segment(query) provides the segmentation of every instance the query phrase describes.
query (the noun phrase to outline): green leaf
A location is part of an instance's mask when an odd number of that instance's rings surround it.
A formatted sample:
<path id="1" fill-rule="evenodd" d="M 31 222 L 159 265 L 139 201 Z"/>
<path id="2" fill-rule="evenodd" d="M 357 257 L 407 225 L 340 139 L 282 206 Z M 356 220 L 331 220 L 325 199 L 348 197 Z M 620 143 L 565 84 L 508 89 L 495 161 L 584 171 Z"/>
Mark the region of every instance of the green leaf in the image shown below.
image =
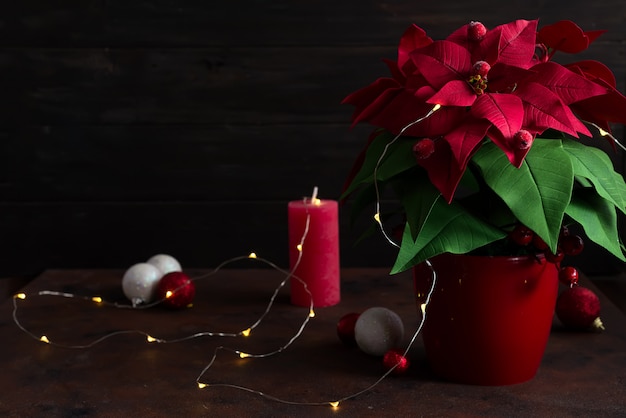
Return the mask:
<path id="1" fill-rule="evenodd" d="M 564 151 L 560 140 L 537 138 L 519 169 L 514 167 L 502 151 L 494 144 L 490 142 L 483 145 L 474 156 L 472 160 L 479 168 L 486 183 L 506 204 L 517 219 L 536 233 L 548 244 L 552 251 L 556 251 L 559 233 L 565 210 L 570 201 L 574 178 L 574 174 L 569 154 Z"/>
<path id="2" fill-rule="evenodd" d="M 408 225 L 405 229 L 401 247 L 391 273 L 394 274 L 405 270 L 427 259 L 445 252 L 460 254 L 466 253 L 500 239 L 507 235 L 501 230 L 494 227 L 473 216 L 456 203 L 447 204 L 443 198 L 438 198 L 423 225 L 417 239 L 413 240 L 412 233 Z"/>
<path id="3" fill-rule="evenodd" d="M 344 199 L 356 190 L 361 185 L 365 183 L 373 183 L 373 173 L 377 162 L 384 149 L 386 143 L 385 138 L 391 135 L 383 130 L 368 146 L 365 152 L 364 160 L 359 170 L 341 195 L 340 199 Z"/>
<path id="4" fill-rule="evenodd" d="M 374 173 L 376 172 L 376 179 L 381 182 L 389 179 L 417 165 L 412 150 L 415 139 L 400 137 L 395 140 L 393 135 L 385 131 L 381 132 L 368 147 L 366 152 L 365 159 L 362 166 L 351 183 L 343 194 L 342 198 L 350 194 L 358 187 L 363 184 L 374 182 Z"/>
<path id="5" fill-rule="evenodd" d="M 383 181 L 390 179 L 399 174 L 416 166 L 418 166 L 413 151 L 413 147 L 415 143 L 415 138 L 405 138 L 401 137 L 394 142 L 390 144 L 388 150 L 377 171 L 377 176 L 378 180 Z"/>
<path id="6" fill-rule="evenodd" d="M 416 239 L 422 228 L 425 222 L 428 218 L 437 200 L 441 195 L 439 191 L 431 184 L 425 171 L 420 168 L 416 169 L 406 173 L 407 175 L 399 177 L 395 184 L 397 195 L 401 197 L 401 202 L 404 208 L 407 222 L 410 227 L 413 239 Z"/>
<path id="7" fill-rule="evenodd" d="M 569 154 L 573 167 L 575 176 L 587 179 L 593 185 L 600 196 L 610 202 L 618 209 L 622 212 L 626 214 L 626 185 L 622 176 L 618 173 L 614 171 L 612 162 L 606 153 L 600 149 L 584 145 L 574 140 L 563 140 L 564 150 Z"/>
<path id="8" fill-rule="evenodd" d="M 617 215 L 614 206 L 608 201 L 594 192 L 592 189 L 582 189 L 575 192 L 568 207 L 567 206 L 566 212 L 571 218 L 582 226 L 588 238 L 603 247 L 622 261 L 626 261 L 619 238 L 618 232 Z"/>

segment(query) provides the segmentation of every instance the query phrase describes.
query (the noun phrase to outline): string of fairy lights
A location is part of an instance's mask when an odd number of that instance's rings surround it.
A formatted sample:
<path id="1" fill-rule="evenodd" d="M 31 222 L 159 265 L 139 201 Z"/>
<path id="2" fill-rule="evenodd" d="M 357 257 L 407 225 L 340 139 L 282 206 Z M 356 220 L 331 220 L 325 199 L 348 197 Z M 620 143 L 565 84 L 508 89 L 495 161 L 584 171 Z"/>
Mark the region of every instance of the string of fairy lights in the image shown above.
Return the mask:
<path id="1" fill-rule="evenodd" d="M 143 336 L 147 343 L 168 344 L 181 342 L 204 337 L 250 337 L 254 329 L 259 326 L 270 312 L 281 289 L 291 280 L 299 280 L 310 299 L 309 310 L 293 335 L 282 345 L 271 351 L 255 354 L 221 345 L 215 348 L 210 360 L 197 376 L 195 383 L 200 390 L 212 387 L 227 387 L 251 393 L 273 401 L 285 404 L 309 406 L 330 406 L 337 409 L 341 402 L 355 398 L 371 390 L 379 384 L 400 365 L 400 360 L 377 379 L 359 391 L 343 396 L 339 396 L 334 399 L 310 402 L 285 399 L 245 386 L 229 383 L 214 383 L 203 380 L 216 362 L 221 351 L 228 351 L 244 359 L 271 357 L 281 353 L 294 343 L 303 333 L 307 325 L 315 316 L 313 297 L 305 281 L 294 273 L 300 264 L 310 226 L 311 216 L 307 209 L 304 230 L 297 246 L 297 258 L 290 270 L 283 269 L 274 263 L 257 255 L 253 252 L 246 256 L 234 257 L 224 261 L 206 274 L 190 278 L 191 281 L 204 280 L 216 275 L 226 266 L 242 260 L 253 260 L 263 263 L 286 276 L 274 290 L 262 314 L 249 326 L 237 332 L 204 331 L 170 339 L 161 338 L 143 330 L 132 329 L 113 331 L 84 344 L 65 344 L 52 340 L 46 335 L 35 334 L 20 321 L 18 313 L 19 302 L 27 299 L 28 295 L 22 292 L 14 295 L 12 317 L 15 324 L 20 330 L 36 340 L 53 346 L 74 349 L 87 349 L 114 337 L 129 334 L 137 334 Z M 161 303 L 166 299 L 161 299 L 145 304 L 130 304 L 106 301 L 100 296 L 84 296 L 76 294 L 51 290 L 42 290 L 35 294 L 40 297 L 57 297 L 90 301 L 97 305 L 101 305 L 119 309 L 149 309 Z M 376 172 L 384 157 L 389 146 L 401 136 L 403 132 L 411 126 L 431 116 L 440 106 L 436 105 L 428 114 L 405 126 L 395 138 L 388 144 L 375 167 L 374 182 L 376 189 L 376 211 L 374 217 L 387 241 L 393 245 L 398 246 L 386 233 L 380 219 L 380 199 L 376 177 Z M 427 308 L 435 289 L 437 275 L 430 262 L 425 261 L 431 272 L 431 285 L 425 300 L 421 305 L 421 320 L 401 356 L 406 357 L 425 324 Z M 315 186 L 312 196 L 303 199 L 306 208 L 317 201 L 318 190 Z M 184 286 L 184 285 L 167 293 L 166 298 Z"/>
<path id="2" fill-rule="evenodd" d="M 373 175 L 375 194 L 375 211 L 374 218 L 378 225 L 383 235 L 390 244 L 399 248 L 399 245 L 389 237 L 383 225 L 380 215 L 380 200 L 381 202 L 380 191 L 378 181 L 378 175 L 377 175 L 379 167 L 387 154 L 388 149 L 392 145 L 402 136 L 404 132 L 412 126 L 426 119 L 440 109 L 442 105 L 436 104 L 426 115 L 413 121 L 402 128 L 394 138 L 386 144 L 374 168 Z"/>
<path id="3" fill-rule="evenodd" d="M 34 339 L 52 346 L 75 349 L 87 349 L 114 337 L 127 334 L 138 334 L 143 336 L 147 343 L 168 344 L 182 342 L 204 337 L 250 337 L 254 329 L 259 326 L 270 312 L 281 289 L 291 280 L 299 281 L 310 298 L 309 310 L 293 335 L 282 345 L 271 351 L 255 354 L 221 345 L 215 348 L 211 358 L 195 379 L 198 389 L 213 387 L 227 387 L 251 393 L 273 401 L 285 404 L 312 406 L 330 406 L 336 409 L 341 402 L 355 398 L 371 390 L 379 384 L 400 365 L 400 361 L 390 368 L 376 380 L 359 391 L 333 399 L 314 402 L 307 402 L 285 399 L 248 387 L 236 384 L 206 382 L 204 378 L 216 362 L 221 351 L 229 351 L 242 359 L 253 358 L 267 358 L 281 353 L 294 343 L 303 333 L 306 327 L 315 316 L 313 297 L 305 281 L 294 274 L 300 264 L 311 219 L 310 214 L 307 209 L 304 231 L 297 246 L 297 259 L 290 270 L 283 269 L 274 263 L 258 256 L 253 252 L 246 256 L 234 257 L 224 261 L 208 273 L 190 278 L 191 281 L 207 279 L 218 274 L 221 270 L 229 265 L 242 260 L 256 260 L 284 274 L 284 278 L 275 289 L 261 315 L 250 325 L 237 332 L 203 331 L 171 339 L 160 338 L 142 330 L 119 330 L 108 333 L 87 343 L 72 345 L 50 340 L 47 335 L 38 335 L 28 329 L 18 318 L 18 304 L 27 298 L 27 293 L 18 293 L 14 295 L 12 317 L 14 322 L 19 329 Z M 437 103 L 428 113 L 403 127 L 397 135 L 387 143 L 375 165 L 373 174 L 375 194 L 375 210 L 374 217 L 385 239 L 394 247 L 400 247 L 386 232 L 380 216 L 380 204 L 381 200 L 377 172 L 385 157 L 389 148 L 412 126 L 432 116 L 441 106 Z M 57 297 L 90 301 L 97 305 L 102 305 L 120 309 L 148 309 L 160 304 L 164 299 L 142 304 L 125 304 L 107 301 L 99 296 L 83 296 L 78 294 L 48 290 L 41 290 L 35 296 L 46 297 Z M 431 273 L 431 286 L 421 307 L 421 319 L 407 346 L 401 356 L 406 357 L 425 324 L 428 305 L 435 290 L 437 275 L 430 261 L 426 260 L 426 264 Z M 615 137 L 594 123 L 586 122 L 596 128 L 601 136 L 609 136 L 615 144 L 625 151 L 626 149 Z M 315 186 L 311 199 L 304 197 L 305 209 L 309 203 L 314 204 L 318 201 L 317 196 L 318 190 Z M 183 285 L 168 292 L 167 297 L 184 287 Z"/>

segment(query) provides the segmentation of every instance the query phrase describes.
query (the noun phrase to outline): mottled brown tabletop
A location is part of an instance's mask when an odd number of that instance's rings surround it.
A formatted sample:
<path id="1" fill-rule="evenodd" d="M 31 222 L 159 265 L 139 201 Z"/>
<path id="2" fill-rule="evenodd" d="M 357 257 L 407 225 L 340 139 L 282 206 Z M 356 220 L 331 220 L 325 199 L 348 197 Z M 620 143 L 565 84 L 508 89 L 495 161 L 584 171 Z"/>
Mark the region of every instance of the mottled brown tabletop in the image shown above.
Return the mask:
<path id="1" fill-rule="evenodd" d="M 98 295 L 108 302 L 127 303 L 121 289 L 122 270 L 49 270 L 23 289 L 27 299 L 6 299 L 0 307 L 0 348 L 3 365 L 0 380 L 0 415 L 9 417 L 46 416 L 62 417 L 119 416 L 155 417 L 168 416 L 263 417 L 299 416 L 344 417 L 466 416 L 593 417 L 626 416 L 626 316 L 602 295 L 602 318 L 607 330 L 601 333 L 566 332 L 555 319 L 545 356 L 536 378 L 526 383 L 501 387 L 468 386 L 440 381 L 429 372 L 419 338 L 408 354 L 412 364 L 406 375 L 390 376 L 357 397 L 341 402 L 338 409 L 324 403 L 360 392 L 375 383 L 385 371 L 380 359 L 343 345 L 336 336 L 336 323 L 342 315 L 380 305 L 396 311 L 404 321 L 407 344 L 418 324 L 410 274 L 388 276 L 386 269 L 346 269 L 342 271 L 342 301 L 338 306 L 315 309 L 315 316 L 307 323 L 302 333 L 286 350 L 266 358 L 240 358 L 233 350 L 249 353 L 266 353 L 284 347 L 298 331 L 309 311 L 289 304 L 288 285 L 280 290 L 270 311 L 248 337 L 203 336 L 178 342 L 148 343 L 145 334 L 169 341 L 203 332 L 237 333 L 251 326 L 265 312 L 273 292 L 285 276 L 272 269 L 228 269 L 196 282 L 197 292 L 193 307 L 175 312 L 159 306 L 141 310 L 125 309 L 76 298 L 37 294 L 44 289 L 89 297 Z M 51 342 L 66 345 L 87 345 L 111 333 L 128 330 L 137 332 L 117 334 L 87 348 L 66 348 L 38 341 L 34 336 L 46 335 Z M 196 379 L 210 363 L 217 347 L 224 347 L 199 381 L 209 385 L 200 390 Z M 32 335 L 21 330 L 13 320 L 14 302 L 18 320 Z M 218 383 L 245 387 L 249 390 L 213 385 Z M 203 271 L 188 272 L 197 278 Z M 323 406 L 302 405 L 320 402 Z"/>

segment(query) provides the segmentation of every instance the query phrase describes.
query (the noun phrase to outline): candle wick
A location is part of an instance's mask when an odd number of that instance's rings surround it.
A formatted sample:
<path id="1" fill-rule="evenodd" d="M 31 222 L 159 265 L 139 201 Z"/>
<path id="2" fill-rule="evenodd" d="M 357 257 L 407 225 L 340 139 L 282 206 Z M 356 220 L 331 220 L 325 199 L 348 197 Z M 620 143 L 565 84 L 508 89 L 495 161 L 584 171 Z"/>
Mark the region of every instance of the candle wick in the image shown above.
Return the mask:
<path id="1" fill-rule="evenodd" d="M 313 189 L 313 191 L 311 201 L 314 202 L 317 200 L 318 188 L 316 185 Z"/>

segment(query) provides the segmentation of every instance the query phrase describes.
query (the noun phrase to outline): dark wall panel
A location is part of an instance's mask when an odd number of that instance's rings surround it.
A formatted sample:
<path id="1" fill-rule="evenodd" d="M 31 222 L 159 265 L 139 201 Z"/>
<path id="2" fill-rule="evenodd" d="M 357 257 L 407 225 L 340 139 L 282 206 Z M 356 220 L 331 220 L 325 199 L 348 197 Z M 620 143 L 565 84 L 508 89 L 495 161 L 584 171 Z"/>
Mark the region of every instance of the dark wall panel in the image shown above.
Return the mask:
<path id="1" fill-rule="evenodd" d="M 0 19 L 0 276 L 34 273 L 52 267 L 126 267 L 157 252 L 171 252 L 188 266 L 205 267 L 254 250 L 283 265 L 287 263 L 286 232 L 286 203 L 300 198 L 318 185 L 322 197 L 337 198 L 353 160 L 366 139 L 368 127 L 349 128 L 351 108 L 339 103 L 345 95 L 387 73 L 382 58 L 394 58 L 397 41 L 407 26 L 415 21 L 437 39 L 470 20 L 481 20 L 490 27 L 518 18 L 540 18 L 543 24 L 571 18 L 584 28 L 609 30 L 581 57 L 600 59 L 615 71 L 620 89 L 626 83 L 626 3 L 615 0 L 599 2 L 579 1 L 458 1 L 436 2 L 394 1 L 317 1 L 93 0 L 25 0 L 3 4 Z M 354 247 L 358 234 L 350 229 L 347 206 L 341 212 L 343 266 L 391 265 L 394 253 L 380 236 Z M 592 269 L 604 268 L 603 254 L 592 253 Z M 621 153 L 616 155 L 616 163 L 622 165 Z"/>

